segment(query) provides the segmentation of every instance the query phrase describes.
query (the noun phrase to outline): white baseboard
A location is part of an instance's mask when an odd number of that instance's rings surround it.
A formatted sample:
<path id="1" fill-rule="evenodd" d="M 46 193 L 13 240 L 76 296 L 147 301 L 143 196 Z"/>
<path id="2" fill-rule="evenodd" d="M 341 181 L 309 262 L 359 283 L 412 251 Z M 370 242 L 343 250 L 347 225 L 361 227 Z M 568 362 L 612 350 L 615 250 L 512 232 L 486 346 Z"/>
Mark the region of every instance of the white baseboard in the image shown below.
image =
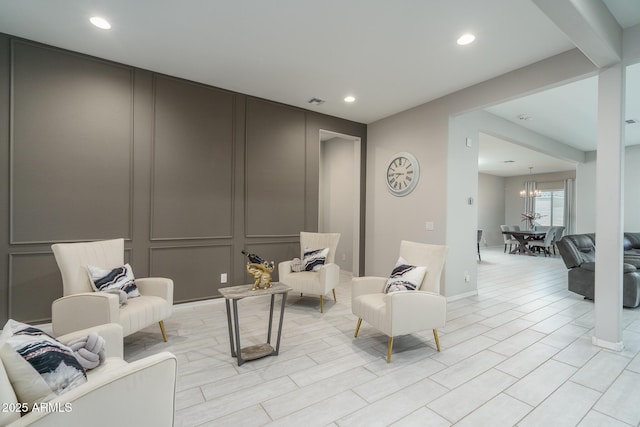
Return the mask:
<path id="1" fill-rule="evenodd" d="M 618 342 L 612 342 L 605 340 L 600 339 L 594 336 L 592 336 L 592 344 L 596 346 L 600 347 L 614 351 L 621 352 L 624 348 L 624 344 L 622 341 Z"/>

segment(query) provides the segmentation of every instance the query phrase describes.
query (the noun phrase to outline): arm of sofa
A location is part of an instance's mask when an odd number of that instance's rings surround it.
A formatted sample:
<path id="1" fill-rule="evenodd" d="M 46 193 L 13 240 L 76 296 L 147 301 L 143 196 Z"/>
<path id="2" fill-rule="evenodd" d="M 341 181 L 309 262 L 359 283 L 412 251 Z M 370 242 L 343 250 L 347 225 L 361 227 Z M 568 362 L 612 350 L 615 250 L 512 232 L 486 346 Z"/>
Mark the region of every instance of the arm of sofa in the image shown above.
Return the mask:
<path id="1" fill-rule="evenodd" d="M 173 426 L 175 405 L 175 393 L 177 369 L 177 361 L 174 355 L 168 352 L 163 352 L 127 364 L 107 373 L 90 378 L 88 382 L 71 390 L 47 402 L 50 410 L 38 412 L 32 411 L 10 425 L 14 427 L 27 425 L 40 426 L 62 425 L 67 426 L 87 426 L 101 424 L 120 426 Z"/>
<path id="2" fill-rule="evenodd" d="M 174 284 L 172 279 L 164 278 L 136 278 L 135 283 L 139 290 L 141 295 L 150 296 L 158 296 L 168 301 L 170 305 L 173 305 L 173 298 Z"/>
<path id="3" fill-rule="evenodd" d="M 99 325 L 110 323 L 119 323 L 119 300 L 118 295 L 102 292 L 90 292 L 86 293 L 80 293 L 66 296 L 53 301 L 52 306 L 52 328 L 54 336 L 58 336 Z"/>
<path id="4" fill-rule="evenodd" d="M 105 341 L 105 357 L 117 357 L 121 359 L 124 357 L 123 348 L 123 329 L 121 325 L 113 323 L 109 323 L 77 331 L 58 337 L 57 339 L 64 344 L 66 344 L 76 339 L 85 337 L 92 332 L 98 333 Z"/>

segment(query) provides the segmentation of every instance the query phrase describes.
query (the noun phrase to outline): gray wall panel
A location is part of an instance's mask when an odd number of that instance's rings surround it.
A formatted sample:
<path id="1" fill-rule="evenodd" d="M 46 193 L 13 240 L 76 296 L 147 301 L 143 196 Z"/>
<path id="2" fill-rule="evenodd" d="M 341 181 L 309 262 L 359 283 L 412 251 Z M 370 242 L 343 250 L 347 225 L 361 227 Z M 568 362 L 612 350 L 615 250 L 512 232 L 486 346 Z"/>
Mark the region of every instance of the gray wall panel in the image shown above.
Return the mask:
<path id="1" fill-rule="evenodd" d="M 232 236 L 232 199 L 233 181 L 232 177 L 233 143 L 233 95 L 227 92 L 175 79 L 157 76 L 155 80 L 155 100 L 153 169 L 152 239 L 163 239 L 228 237 Z"/>
<path id="2" fill-rule="evenodd" d="M 51 303 L 56 299 L 62 296 L 62 284 L 61 277 L 52 253 L 35 252 L 33 253 L 12 253 L 9 257 L 10 262 L 9 313 L 10 317 L 16 320 L 29 323 L 29 322 L 48 321 L 51 317 Z"/>
<path id="3" fill-rule="evenodd" d="M 304 226 L 305 201 L 305 112 L 270 102 L 250 98 L 247 102 L 246 136 L 246 236 L 297 236 Z"/>
<path id="4" fill-rule="evenodd" d="M 19 243 L 96 239 L 116 236 L 129 238 L 131 225 L 132 114 L 132 69 L 28 43 L 13 41 L 12 91 L 11 192 L 12 242 Z"/>
<path id="5" fill-rule="evenodd" d="M 174 281 L 174 302 L 181 302 L 210 298 L 220 296 L 216 289 L 222 286 L 230 286 L 234 282 L 224 285 L 220 285 L 220 274 L 228 273 L 230 282 L 233 278 L 230 270 L 231 262 L 231 245 L 216 245 L 206 246 L 176 246 L 157 248 L 152 248 L 150 254 L 151 263 L 150 268 L 152 277 L 168 277 Z"/>
<path id="6" fill-rule="evenodd" d="M 317 231 L 319 128 L 366 138 L 367 126 L 260 99 L 101 60 L 0 34 L 0 160 L 0 196 L 0 228 L 0 327 L 10 315 L 24 321 L 49 321 L 51 301 L 62 295 L 60 275 L 50 250 L 50 243 L 125 237 L 125 259 L 132 263 L 136 277 L 165 276 L 175 280 L 175 303 L 217 297 L 219 287 L 250 282 L 240 250 L 246 248 L 276 262 L 299 256 L 299 231 Z M 228 284 L 220 285 L 221 273 L 228 273 Z"/>

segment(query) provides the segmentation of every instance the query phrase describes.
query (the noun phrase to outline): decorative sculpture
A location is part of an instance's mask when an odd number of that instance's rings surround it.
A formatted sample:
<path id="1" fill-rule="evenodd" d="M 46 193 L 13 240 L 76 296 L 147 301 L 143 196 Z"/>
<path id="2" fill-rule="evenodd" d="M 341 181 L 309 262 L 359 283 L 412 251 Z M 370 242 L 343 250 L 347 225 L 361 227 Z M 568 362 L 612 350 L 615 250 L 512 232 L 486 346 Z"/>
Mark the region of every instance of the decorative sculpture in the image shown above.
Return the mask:
<path id="1" fill-rule="evenodd" d="M 265 261 L 261 264 L 253 263 L 247 263 L 246 270 L 254 277 L 254 282 L 253 286 L 251 290 L 263 289 L 267 289 L 271 287 L 271 274 L 274 269 L 274 261 L 269 262 Z"/>
<path id="2" fill-rule="evenodd" d="M 249 261 L 246 266 L 246 270 L 251 274 L 254 279 L 254 283 L 251 290 L 263 289 L 267 289 L 271 287 L 271 274 L 274 269 L 274 261 L 268 262 L 257 255 L 248 253 L 243 250 L 242 253 L 248 257 Z"/>

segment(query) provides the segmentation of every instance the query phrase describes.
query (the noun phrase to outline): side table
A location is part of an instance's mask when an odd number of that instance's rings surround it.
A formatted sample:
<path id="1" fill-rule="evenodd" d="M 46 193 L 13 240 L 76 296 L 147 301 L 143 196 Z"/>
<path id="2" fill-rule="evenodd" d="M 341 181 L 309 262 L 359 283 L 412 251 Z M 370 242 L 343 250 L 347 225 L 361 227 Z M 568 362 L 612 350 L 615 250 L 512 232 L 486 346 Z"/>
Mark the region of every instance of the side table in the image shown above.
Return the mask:
<path id="1" fill-rule="evenodd" d="M 218 290 L 225 299 L 231 352 L 232 357 L 237 357 L 238 367 L 246 361 L 273 355 L 278 355 L 282 329 L 286 297 L 291 288 L 283 284 L 275 282 L 269 289 L 263 289 L 251 290 L 253 285 L 244 285 L 221 288 Z M 265 296 L 270 294 L 271 298 L 267 339 L 266 343 L 243 348 L 241 347 L 240 340 L 238 314 L 238 300 L 250 297 Z M 275 350 L 271 344 L 273 316 L 275 297 L 276 294 L 282 294 L 281 303 L 279 325 L 277 335 Z M 233 321 L 231 315 L 230 300 L 233 304 Z"/>

